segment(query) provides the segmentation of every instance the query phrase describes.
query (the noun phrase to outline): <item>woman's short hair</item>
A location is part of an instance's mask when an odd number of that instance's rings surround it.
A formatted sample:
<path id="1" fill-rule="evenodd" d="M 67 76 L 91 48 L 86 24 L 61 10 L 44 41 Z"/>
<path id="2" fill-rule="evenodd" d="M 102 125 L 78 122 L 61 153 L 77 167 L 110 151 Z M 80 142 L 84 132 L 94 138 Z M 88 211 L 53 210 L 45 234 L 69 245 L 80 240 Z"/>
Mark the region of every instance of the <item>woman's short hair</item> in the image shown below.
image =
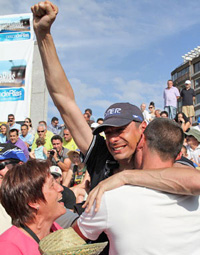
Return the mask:
<path id="1" fill-rule="evenodd" d="M 34 220 L 37 210 L 28 205 L 32 202 L 42 201 L 46 201 L 43 193 L 42 189 L 48 175 L 50 175 L 49 168 L 51 162 L 33 159 L 21 165 L 17 165 L 7 172 L 3 180 L 1 187 L 1 192 L 0 196 L 1 202 L 6 211 L 12 219 L 12 224 L 18 227 L 20 227 L 21 224 L 32 223 Z"/>

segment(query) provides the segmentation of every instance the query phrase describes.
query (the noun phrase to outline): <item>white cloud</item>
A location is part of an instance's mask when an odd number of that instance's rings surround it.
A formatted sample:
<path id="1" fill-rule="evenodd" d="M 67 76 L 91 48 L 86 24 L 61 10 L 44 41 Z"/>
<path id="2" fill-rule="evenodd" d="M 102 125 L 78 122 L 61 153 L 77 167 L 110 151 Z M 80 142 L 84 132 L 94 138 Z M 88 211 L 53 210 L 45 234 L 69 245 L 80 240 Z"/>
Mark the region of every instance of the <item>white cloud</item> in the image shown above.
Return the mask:
<path id="1" fill-rule="evenodd" d="M 136 106 L 140 106 L 140 104 L 144 102 L 148 105 L 153 100 L 157 108 L 163 109 L 163 97 L 164 81 L 163 83 L 161 82 L 156 84 L 152 84 L 140 81 L 141 80 L 136 80 L 124 81 L 121 77 L 120 79 L 119 77 L 114 79 L 115 87 L 116 91 L 115 96 L 120 101 L 126 101 L 138 105 Z"/>

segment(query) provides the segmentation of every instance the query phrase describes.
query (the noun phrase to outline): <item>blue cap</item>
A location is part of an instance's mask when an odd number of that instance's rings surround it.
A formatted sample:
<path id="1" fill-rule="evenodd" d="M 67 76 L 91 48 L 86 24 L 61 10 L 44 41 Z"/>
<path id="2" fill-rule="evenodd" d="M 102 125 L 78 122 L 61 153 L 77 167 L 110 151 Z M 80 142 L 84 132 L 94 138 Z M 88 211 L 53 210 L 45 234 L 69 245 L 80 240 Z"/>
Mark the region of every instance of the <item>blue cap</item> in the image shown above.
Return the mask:
<path id="1" fill-rule="evenodd" d="M 10 143 L 1 143 L 0 146 L 0 160 L 16 159 L 23 162 L 26 162 L 27 160 L 25 156 L 25 155 L 21 149 L 16 146 L 15 146 Z"/>

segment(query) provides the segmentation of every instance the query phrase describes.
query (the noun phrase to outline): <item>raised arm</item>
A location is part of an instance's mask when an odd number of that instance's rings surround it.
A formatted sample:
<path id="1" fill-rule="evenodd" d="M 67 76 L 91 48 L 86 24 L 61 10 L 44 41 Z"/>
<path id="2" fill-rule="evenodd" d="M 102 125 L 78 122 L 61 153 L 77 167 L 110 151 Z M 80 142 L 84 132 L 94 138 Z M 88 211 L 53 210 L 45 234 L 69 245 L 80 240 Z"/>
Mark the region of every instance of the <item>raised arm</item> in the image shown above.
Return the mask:
<path id="1" fill-rule="evenodd" d="M 86 211 L 89 212 L 93 203 L 96 199 L 96 204 L 95 211 L 98 211 L 101 202 L 101 198 L 104 192 L 109 190 L 114 189 L 126 184 L 131 185 L 140 186 L 154 189 L 167 192 L 176 194 L 189 195 L 200 195 L 200 171 L 193 168 L 185 167 L 173 167 L 169 168 L 150 170 L 126 170 L 116 174 L 106 179 L 98 184 L 90 193 L 88 197 L 86 202 L 83 207 L 87 206 Z"/>
<path id="2" fill-rule="evenodd" d="M 31 7 L 33 14 L 33 20 L 34 28 L 43 65 L 47 87 L 52 98 L 61 115 L 63 120 L 70 131 L 77 145 L 84 154 L 88 149 L 93 137 L 92 132 L 90 128 L 86 122 L 80 110 L 75 101 L 73 90 L 67 78 L 59 60 L 54 43 L 52 36 L 50 32 L 51 26 L 55 19 L 58 12 L 58 8 L 49 1 L 44 1 L 46 2 L 41 2 Z"/>

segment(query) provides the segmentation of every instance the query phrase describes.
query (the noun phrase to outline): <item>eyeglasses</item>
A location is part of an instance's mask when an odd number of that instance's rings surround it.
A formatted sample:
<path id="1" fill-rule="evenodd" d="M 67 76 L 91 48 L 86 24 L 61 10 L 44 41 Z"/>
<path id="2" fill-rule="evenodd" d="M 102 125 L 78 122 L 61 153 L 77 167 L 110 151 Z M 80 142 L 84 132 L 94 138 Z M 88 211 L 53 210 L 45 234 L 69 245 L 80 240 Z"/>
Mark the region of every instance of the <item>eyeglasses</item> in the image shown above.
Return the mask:
<path id="1" fill-rule="evenodd" d="M 8 118 L 8 121 L 10 121 L 14 120 L 14 118 Z"/>
<path id="2" fill-rule="evenodd" d="M 46 131 L 45 130 L 39 131 L 37 130 L 38 133 L 42 133 Z"/>
<path id="3" fill-rule="evenodd" d="M 25 123 L 29 123 L 29 121 L 24 121 Z"/>
<path id="4" fill-rule="evenodd" d="M 12 160 L 11 161 L 3 162 L 0 163 L 0 170 L 4 169 L 6 165 L 12 164 L 16 164 L 20 161 L 16 160 L 18 161 Z"/>
<path id="5" fill-rule="evenodd" d="M 149 109 L 152 109 L 154 107 L 149 107 Z"/>

